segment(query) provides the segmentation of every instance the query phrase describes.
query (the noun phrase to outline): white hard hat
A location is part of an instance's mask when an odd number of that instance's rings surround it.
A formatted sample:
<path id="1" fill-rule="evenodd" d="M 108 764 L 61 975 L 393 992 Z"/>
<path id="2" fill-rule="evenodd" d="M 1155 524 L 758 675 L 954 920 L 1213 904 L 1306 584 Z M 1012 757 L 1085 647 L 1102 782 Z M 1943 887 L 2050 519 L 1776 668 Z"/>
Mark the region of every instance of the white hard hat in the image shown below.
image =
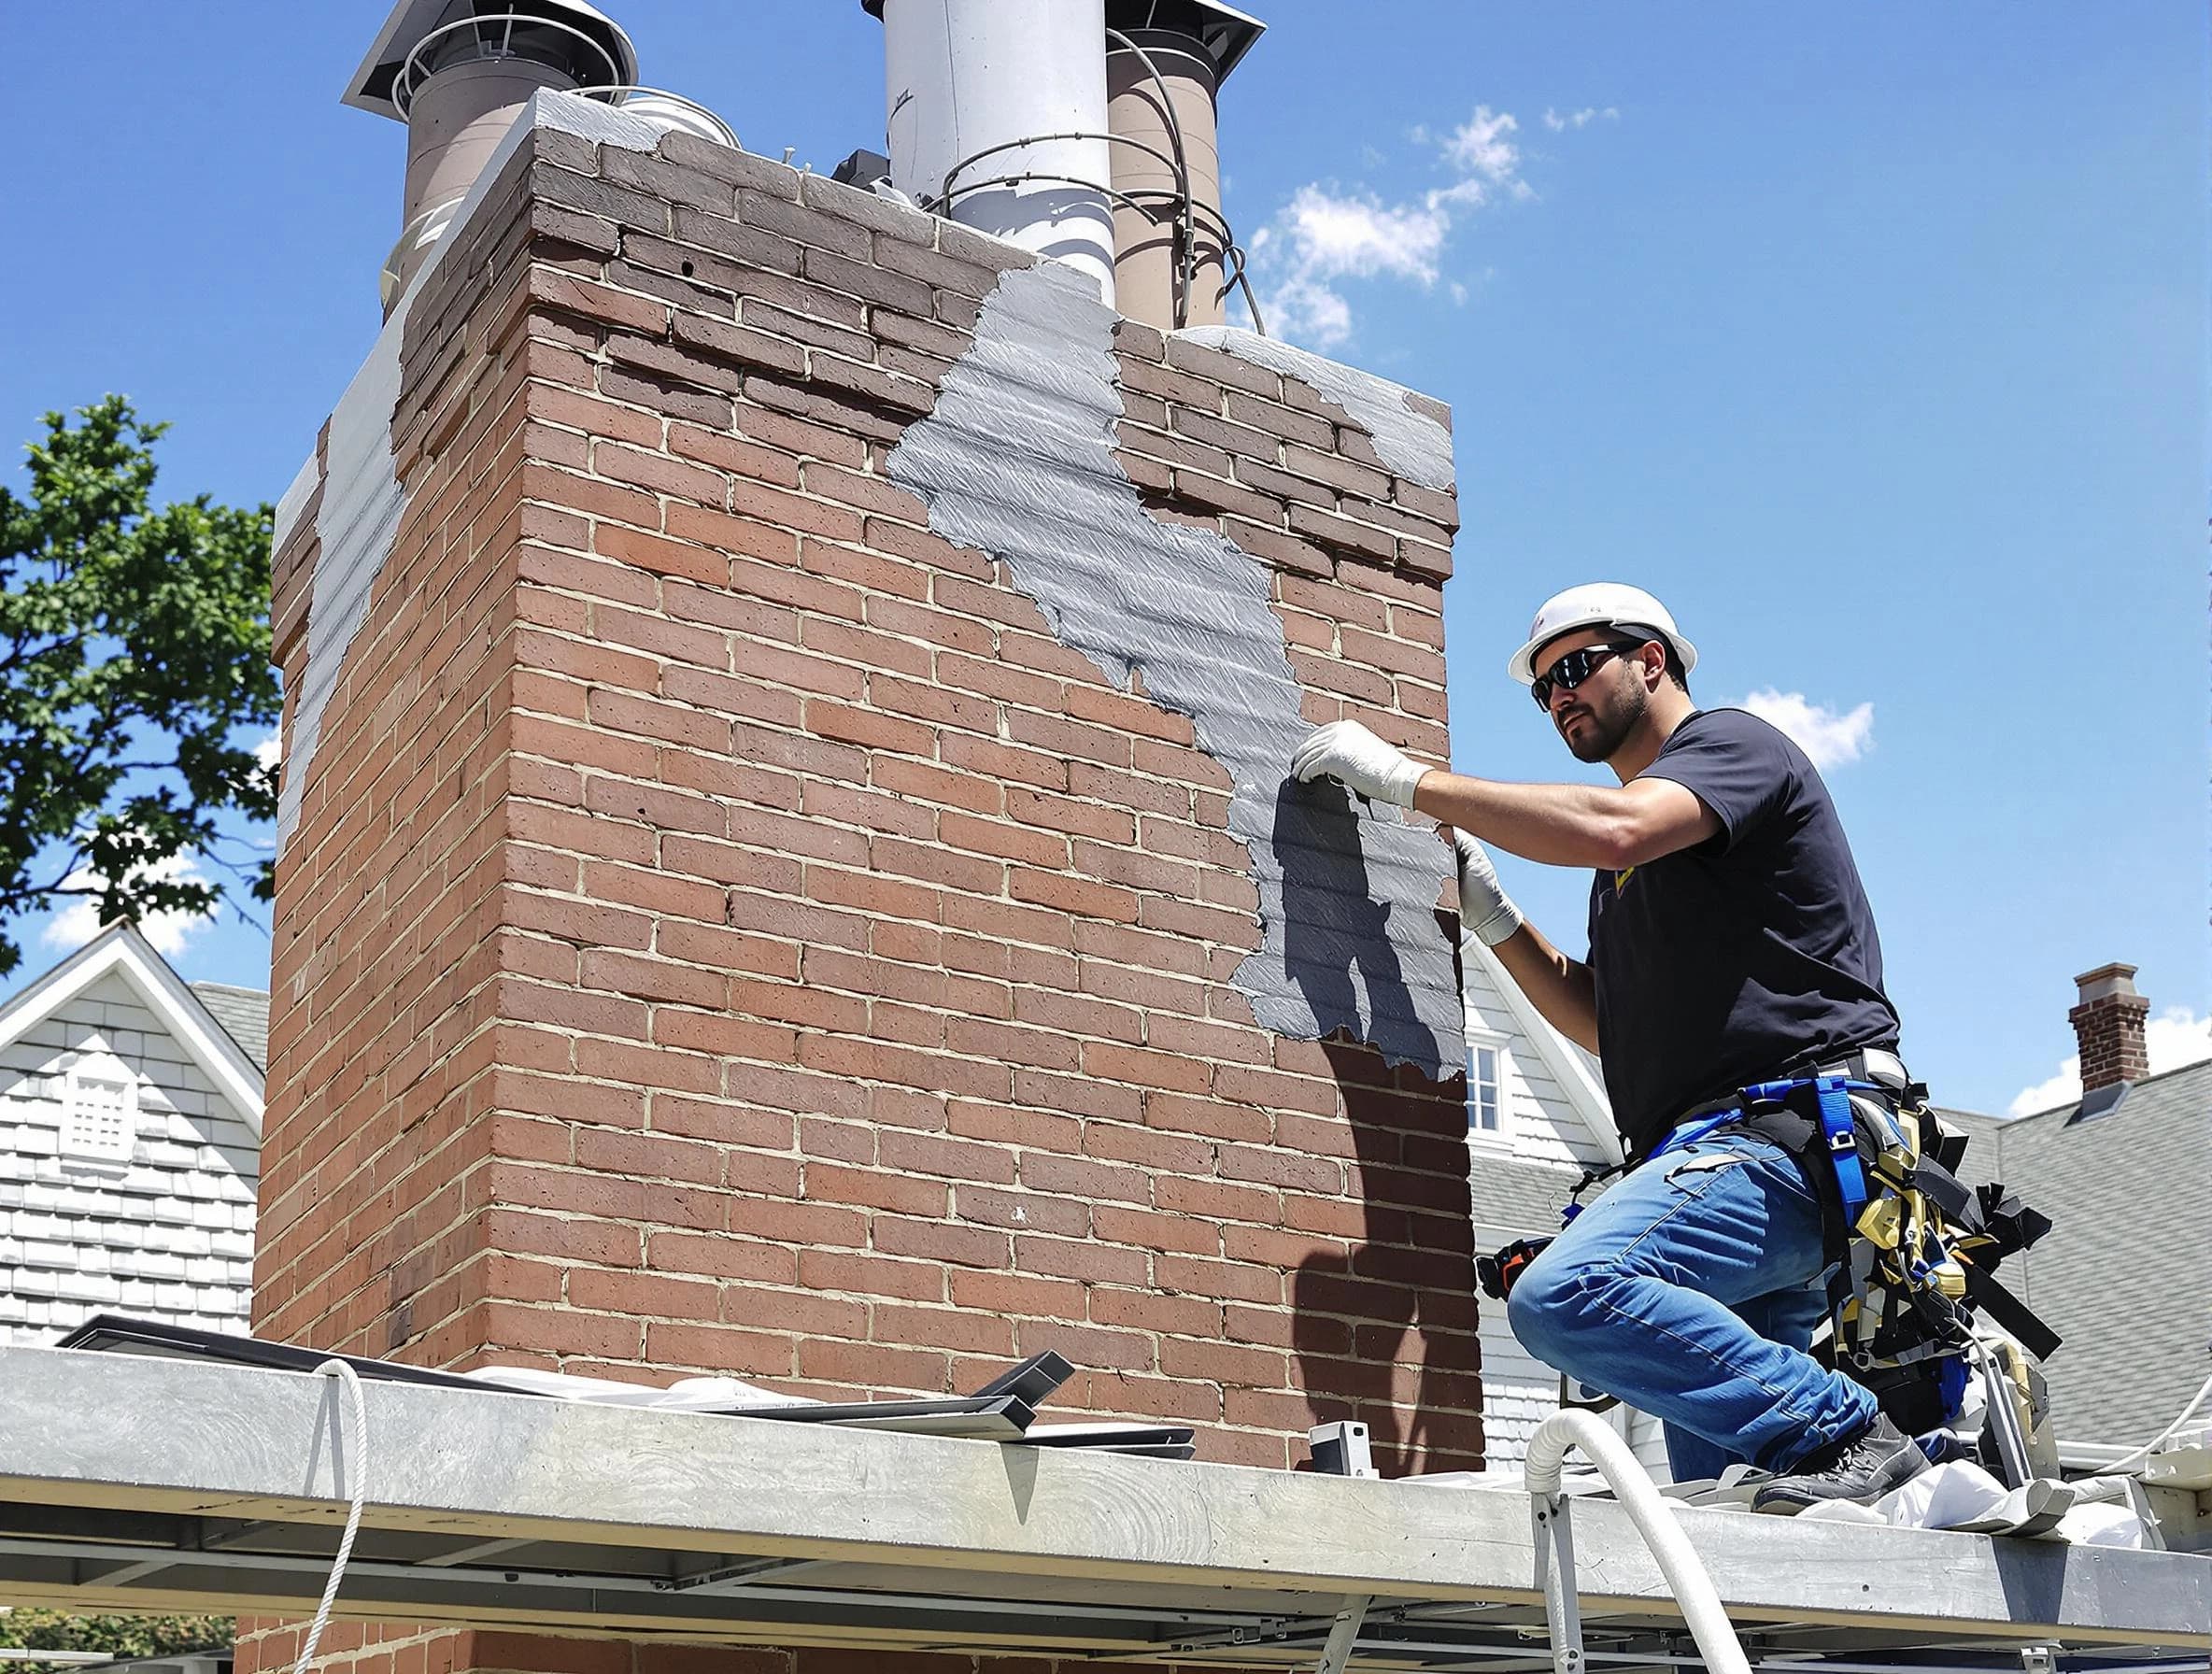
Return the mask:
<path id="1" fill-rule="evenodd" d="M 1678 631 L 1671 614 L 1653 597 L 1640 589 L 1618 583 L 1590 583 L 1567 589 L 1547 600 L 1538 609 L 1530 627 L 1530 637 L 1510 660 L 1509 673 L 1524 685 L 1532 684 L 1536 676 L 1532 655 L 1550 641 L 1581 629 L 1604 626 L 1640 629 L 1668 644 L 1680 658 L 1685 674 L 1696 665 L 1696 648 Z"/>

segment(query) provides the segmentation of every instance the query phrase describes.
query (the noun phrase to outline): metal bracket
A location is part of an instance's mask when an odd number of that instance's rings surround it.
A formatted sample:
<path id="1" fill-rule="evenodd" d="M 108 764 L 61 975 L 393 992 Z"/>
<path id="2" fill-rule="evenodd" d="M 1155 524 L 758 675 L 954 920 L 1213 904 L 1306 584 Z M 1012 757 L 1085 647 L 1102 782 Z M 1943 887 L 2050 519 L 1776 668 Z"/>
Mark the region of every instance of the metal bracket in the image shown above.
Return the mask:
<path id="1" fill-rule="evenodd" d="M 1583 1674 L 1585 1666 L 1568 1501 L 1566 1495 L 1532 1497 L 1532 1528 L 1535 1557 L 1535 1585 L 1543 1593 L 1554 1674 Z"/>
<path id="2" fill-rule="evenodd" d="M 2055 1647 L 2049 1644 L 2034 1644 L 2021 1647 L 2020 1654 L 2023 1674 L 2055 1674 Z"/>
<path id="3" fill-rule="evenodd" d="M 1352 1477 L 1374 1478 L 1379 1475 L 1372 1464 L 1368 1426 L 1352 1420 L 1314 1426 L 1309 1432 L 1310 1455 L 1316 1472 Z"/>
<path id="4" fill-rule="evenodd" d="M 1354 1596 L 1347 1597 L 1334 1619 L 1325 1645 L 1316 1674 L 1344 1674 L 1371 1601 L 1369 1596 Z"/>

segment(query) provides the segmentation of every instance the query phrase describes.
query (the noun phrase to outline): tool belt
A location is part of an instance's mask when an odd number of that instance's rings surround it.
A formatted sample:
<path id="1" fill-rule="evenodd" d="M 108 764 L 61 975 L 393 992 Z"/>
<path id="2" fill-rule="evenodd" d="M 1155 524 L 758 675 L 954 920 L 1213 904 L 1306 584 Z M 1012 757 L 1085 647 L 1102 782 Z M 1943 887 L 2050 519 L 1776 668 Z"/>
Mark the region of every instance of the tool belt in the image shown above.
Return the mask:
<path id="1" fill-rule="evenodd" d="M 1752 1085 L 1688 1113 L 1645 1162 L 1711 1136 L 1742 1133 L 1767 1141 L 1791 1156 L 1821 1207 L 1827 1257 L 1835 1265 L 1829 1286 L 1832 1364 L 1869 1387 L 1907 1430 L 1929 1428 L 1954 1410 L 1978 1312 L 2041 1360 L 2058 1349 L 2061 1339 L 1992 1275 L 2002 1258 L 2039 1240 L 2051 1223 L 2001 1185 L 1965 1186 L 1955 1174 L 1967 1138 L 1941 1122 L 1894 1054 L 1867 1049 L 1796 1076 Z"/>

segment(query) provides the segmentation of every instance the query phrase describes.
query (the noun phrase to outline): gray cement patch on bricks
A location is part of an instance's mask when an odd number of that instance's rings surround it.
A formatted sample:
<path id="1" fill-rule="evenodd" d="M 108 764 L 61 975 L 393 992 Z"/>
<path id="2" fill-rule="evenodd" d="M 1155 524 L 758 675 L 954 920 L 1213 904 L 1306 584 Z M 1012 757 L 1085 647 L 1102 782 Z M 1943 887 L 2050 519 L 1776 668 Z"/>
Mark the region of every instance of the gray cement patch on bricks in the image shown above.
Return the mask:
<path id="1" fill-rule="evenodd" d="M 1288 757 L 1308 732 L 1266 566 L 1218 534 L 1155 519 L 1113 455 L 1121 408 L 1112 335 L 1114 318 L 1079 276 L 1050 263 L 1005 273 L 985 303 L 972 347 L 947 373 L 933 415 L 910 426 L 887 462 L 891 477 L 924 499 L 934 532 L 1003 560 L 1014 585 L 1037 603 L 1057 636 L 1126 690 L 1138 668 L 1151 700 L 1193 720 L 1198 745 L 1234 778 L 1228 828 L 1247 847 L 1261 902 L 1262 946 L 1241 962 L 1232 979 L 1265 1027 L 1293 1038 L 1320 1039 L 1340 1029 L 1436 1078 L 1459 1071 L 1463 1012 L 1453 949 L 1434 915 L 1451 857 L 1435 834 L 1406 825 L 1395 809 L 1367 809 L 1332 782 L 1302 786 L 1285 778 Z"/>
<path id="2" fill-rule="evenodd" d="M 435 250 L 417 273 L 383 327 L 375 346 L 332 414 L 317 532 L 319 548 L 311 579 L 305 662 L 293 709 L 291 736 L 281 772 L 276 826 L 280 844 L 297 824 L 324 711 L 344 670 L 351 644 L 367 616 L 374 589 L 391 551 L 408 498 L 394 468 L 393 427 L 402 375 L 403 346 L 411 307 L 447 255 L 463 243 L 464 231 L 516 149 L 539 127 L 553 127 L 588 140 L 650 153 L 661 133 L 655 125 L 575 94 L 544 90 L 534 92 L 487 162 Z M 277 507 L 273 551 L 282 550 L 314 489 L 315 461 L 311 455 Z"/>
<path id="3" fill-rule="evenodd" d="M 1409 390 L 1383 378 L 1240 327 L 1209 326 L 1186 328 L 1174 333 L 1176 338 L 1217 349 L 1304 383 L 1318 395 L 1340 407 L 1368 433 L 1377 452 L 1392 471 L 1408 481 L 1439 491 L 1451 491 L 1456 484 L 1452 435 L 1440 421 L 1411 405 Z"/>

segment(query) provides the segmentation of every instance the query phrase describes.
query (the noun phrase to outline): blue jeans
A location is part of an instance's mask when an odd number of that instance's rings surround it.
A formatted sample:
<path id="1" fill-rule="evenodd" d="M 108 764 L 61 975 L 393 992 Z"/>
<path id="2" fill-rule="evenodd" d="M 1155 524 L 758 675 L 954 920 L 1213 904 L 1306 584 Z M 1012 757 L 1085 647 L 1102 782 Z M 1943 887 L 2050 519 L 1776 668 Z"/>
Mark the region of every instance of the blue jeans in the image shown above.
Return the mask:
<path id="1" fill-rule="evenodd" d="M 1655 1158 L 1632 1171 L 1574 1220 L 1520 1277 L 1510 1295 L 1508 1316 L 1516 1338 L 1547 1365 L 1663 1420 L 1672 1473 L 1679 1482 L 1716 1476 L 1729 1463 L 1747 1460 L 1764 1469 L 1788 1472 L 1813 1451 L 1865 1428 L 1878 1415 L 1876 1398 L 1861 1385 L 1822 1367 L 1806 1352 L 1826 1306 L 1820 1208 L 1788 1155 L 1763 1140 L 1733 1134 L 1712 1137 Z"/>

